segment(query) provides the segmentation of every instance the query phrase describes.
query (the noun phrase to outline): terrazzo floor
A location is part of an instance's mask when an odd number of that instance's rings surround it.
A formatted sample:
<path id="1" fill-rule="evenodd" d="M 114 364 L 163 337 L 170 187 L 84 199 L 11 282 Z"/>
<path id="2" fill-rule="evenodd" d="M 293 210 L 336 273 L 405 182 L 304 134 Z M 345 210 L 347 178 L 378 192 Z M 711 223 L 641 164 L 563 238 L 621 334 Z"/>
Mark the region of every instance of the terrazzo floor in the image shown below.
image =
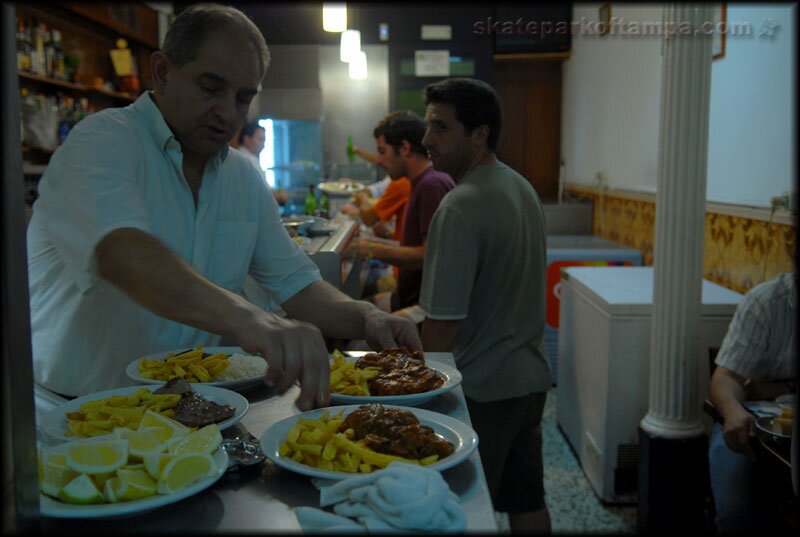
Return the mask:
<path id="1" fill-rule="evenodd" d="M 636 505 L 605 505 L 598 498 L 591 487 L 581 467 L 556 423 L 556 396 L 553 389 L 548 394 L 544 411 L 542 424 L 545 498 L 550 514 L 553 533 L 576 533 L 629 534 L 636 533 Z M 507 514 L 495 512 L 500 533 L 510 533 Z"/>

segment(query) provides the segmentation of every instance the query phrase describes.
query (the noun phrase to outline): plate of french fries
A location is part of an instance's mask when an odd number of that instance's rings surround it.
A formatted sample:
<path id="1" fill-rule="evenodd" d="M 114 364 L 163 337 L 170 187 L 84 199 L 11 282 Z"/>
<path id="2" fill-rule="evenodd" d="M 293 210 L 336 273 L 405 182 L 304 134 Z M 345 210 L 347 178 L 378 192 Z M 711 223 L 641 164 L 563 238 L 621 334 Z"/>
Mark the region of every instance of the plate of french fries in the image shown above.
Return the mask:
<path id="1" fill-rule="evenodd" d="M 369 394 L 369 381 L 378 373 L 372 368 L 359 369 L 355 367 L 355 362 L 362 356 L 373 351 L 350 351 L 345 355 L 337 350 L 331 355 L 330 360 L 331 365 L 330 396 L 331 403 L 339 405 L 379 403 L 391 405 L 414 406 L 422 404 L 437 396 L 451 391 L 461 383 L 462 375 L 458 370 L 436 361 L 426 360 L 426 366 L 440 373 L 444 378 L 444 382 L 440 387 L 430 391 L 403 395 L 378 396 Z"/>
<path id="2" fill-rule="evenodd" d="M 178 349 L 156 353 L 133 360 L 126 368 L 126 374 L 132 380 L 141 384 L 161 384 L 175 377 L 181 377 L 191 384 L 200 384 L 208 386 L 214 386 L 236 391 L 241 391 L 262 384 L 263 375 L 257 375 L 250 378 L 231 380 L 222 380 L 218 377 L 227 371 L 231 364 L 231 358 L 235 353 L 246 356 L 250 354 L 238 347 L 206 347 L 198 346 L 191 349 Z"/>
<path id="3" fill-rule="evenodd" d="M 149 410 L 170 418 L 171 411 L 180 399 L 180 394 L 152 394 L 160 386 L 148 385 L 125 387 L 103 391 L 77 398 L 62 404 L 46 413 L 42 418 L 39 428 L 55 441 L 67 441 L 111 434 L 116 427 L 123 427 L 137 429 L 145 412 Z M 246 413 L 249 407 L 247 399 L 233 391 L 213 386 L 193 385 L 193 390 L 202 397 L 221 405 L 233 405 L 236 410 L 232 417 L 217 424 L 221 431 L 239 422 Z"/>
<path id="4" fill-rule="evenodd" d="M 432 427 L 436 434 L 453 444 L 455 451 L 449 456 L 439 459 L 432 458 L 412 460 L 376 452 L 365 447 L 362 442 L 352 441 L 345 432 L 337 431 L 346 416 L 358 409 L 360 405 L 349 405 L 340 407 L 317 409 L 284 419 L 269 427 L 260 441 L 264 454 L 278 466 L 308 476 L 326 479 L 339 480 L 380 469 L 397 460 L 419 464 L 438 471 L 444 470 L 460 464 L 474 452 L 478 444 L 478 436 L 473 429 L 458 419 L 424 409 L 387 405 L 386 408 L 397 408 L 413 413 L 422 425 Z"/>

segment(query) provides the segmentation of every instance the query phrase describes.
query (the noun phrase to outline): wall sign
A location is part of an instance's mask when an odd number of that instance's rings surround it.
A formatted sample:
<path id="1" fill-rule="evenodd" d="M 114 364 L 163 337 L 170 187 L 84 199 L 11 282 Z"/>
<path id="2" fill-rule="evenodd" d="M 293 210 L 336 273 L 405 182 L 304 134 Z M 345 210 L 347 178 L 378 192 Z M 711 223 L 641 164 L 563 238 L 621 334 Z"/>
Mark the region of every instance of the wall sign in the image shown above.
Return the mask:
<path id="1" fill-rule="evenodd" d="M 415 50 L 415 76 L 422 77 L 449 76 L 450 72 L 449 50 Z"/>

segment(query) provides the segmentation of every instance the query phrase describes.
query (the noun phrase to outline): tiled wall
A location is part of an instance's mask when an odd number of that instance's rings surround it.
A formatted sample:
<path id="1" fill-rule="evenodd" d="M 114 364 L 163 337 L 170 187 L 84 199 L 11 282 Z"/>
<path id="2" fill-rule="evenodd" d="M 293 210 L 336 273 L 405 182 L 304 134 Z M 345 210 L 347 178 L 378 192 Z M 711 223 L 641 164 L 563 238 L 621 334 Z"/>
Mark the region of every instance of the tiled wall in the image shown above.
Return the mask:
<path id="1" fill-rule="evenodd" d="M 743 293 L 759 283 L 773 278 L 781 273 L 795 270 L 796 226 L 759 219 L 707 211 L 705 220 L 704 255 L 704 278 Z M 646 199 L 647 195 L 629 197 L 610 195 L 598 196 L 592 188 L 568 187 L 564 189 L 569 196 L 592 199 L 594 203 L 593 234 L 640 250 L 643 254 L 644 265 L 652 265 L 655 233 L 655 203 Z"/>

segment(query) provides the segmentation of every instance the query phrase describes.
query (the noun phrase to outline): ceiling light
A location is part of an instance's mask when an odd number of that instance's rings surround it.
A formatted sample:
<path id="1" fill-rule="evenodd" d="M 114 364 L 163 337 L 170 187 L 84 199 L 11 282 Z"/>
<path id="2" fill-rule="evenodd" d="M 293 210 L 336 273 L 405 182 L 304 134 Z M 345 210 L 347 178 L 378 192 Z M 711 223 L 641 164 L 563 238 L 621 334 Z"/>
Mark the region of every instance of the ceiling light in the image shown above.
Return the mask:
<path id="1" fill-rule="evenodd" d="M 344 32 L 347 28 L 347 14 L 346 3 L 323 3 L 323 30 L 329 32 Z"/>
<path id="2" fill-rule="evenodd" d="M 356 30 L 347 30 L 341 33 L 340 56 L 341 61 L 349 63 L 355 59 L 357 54 L 361 51 L 360 31 Z"/>
<path id="3" fill-rule="evenodd" d="M 365 51 L 359 51 L 355 58 L 349 63 L 349 75 L 351 79 L 358 80 L 367 78 L 367 63 Z"/>

